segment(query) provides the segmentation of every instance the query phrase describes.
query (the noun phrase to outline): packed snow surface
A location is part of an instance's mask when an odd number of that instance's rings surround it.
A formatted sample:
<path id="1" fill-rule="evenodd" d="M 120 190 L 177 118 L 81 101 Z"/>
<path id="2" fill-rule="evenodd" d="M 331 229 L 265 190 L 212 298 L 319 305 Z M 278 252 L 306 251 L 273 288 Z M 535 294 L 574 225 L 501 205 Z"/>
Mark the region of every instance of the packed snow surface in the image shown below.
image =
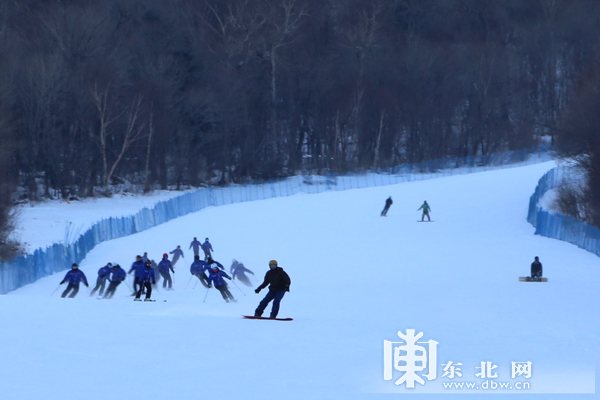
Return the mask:
<path id="1" fill-rule="evenodd" d="M 365 189 L 296 196 L 208 208 L 135 235 L 99 244 L 80 265 L 93 286 L 99 268 L 111 261 L 128 270 L 136 255 L 147 251 L 155 261 L 181 244 L 186 256 L 175 265 L 174 291 L 154 290 L 155 303 L 133 302 L 129 288 L 123 283 L 112 300 L 97 300 L 83 285 L 76 299 L 61 299 L 63 271 L 0 297 L 0 360 L 0 396 L 3 400 L 74 399 L 377 399 L 385 393 L 434 393 L 422 397 L 451 394 L 473 398 L 493 393 L 501 397 L 518 393 L 560 393 L 560 398 L 595 398 L 595 366 L 599 351 L 600 260 L 595 255 L 567 243 L 534 235 L 534 228 L 525 220 L 529 198 L 541 176 L 555 164 L 542 164 Z M 228 268 L 235 258 L 256 274 L 253 288 L 229 282 L 237 303 L 225 303 L 216 289 L 205 290 L 188 271 L 194 255 L 188 248 L 194 236 L 202 241 L 208 236 L 215 250 L 214 257 Z M 435 378 L 411 388 L 393 383 L 404 375 L 396 368 L 399 354 L 387 354 L 394 362 L 391 371 L 384 363 L 387 340 L 407 350 L 398 332 L 407 335 L 412 329 L 424 335 L 418 340 L 428 361 L 435 360 Z M 283 298 L 279 317 L 294 317 L 294 322 L 244 320 L 240 315 L 252 313 L 266 292 L 254 293 L 272 258 L 292 277 L 291 291 Z M 549 283 L 520 283 L 517 277 L 529 275 L 534 256 L 539 256 Z M 430 204 L 433 223 L 422 222 L 418 209 L 425 199 Z M 388 195 L 394 202 L 386 218 L 379 215 Z M 447 388 L 452 383 L 475 382 L 478 388 Z M 432 375 L 432 364 L 422 371 L 412 368 L 416 376 Z M 512 380 L 513 362 L 521 366 L 520 375 Z M 36 218 L 54 218 L 51 209 Z M 509 381 L 511 389 L 491 388 Z M 529 361 L 531 377 L 527 378 L 525 367 Z M 438 342 L 434 358 L 432 341 Z"/>

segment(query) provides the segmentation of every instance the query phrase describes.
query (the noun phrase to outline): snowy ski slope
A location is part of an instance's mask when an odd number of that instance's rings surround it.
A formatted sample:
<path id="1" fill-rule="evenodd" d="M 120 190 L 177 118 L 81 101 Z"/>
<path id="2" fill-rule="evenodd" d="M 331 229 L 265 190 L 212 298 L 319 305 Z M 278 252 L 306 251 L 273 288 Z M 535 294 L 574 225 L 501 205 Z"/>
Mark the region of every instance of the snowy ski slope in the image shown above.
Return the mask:
<path id="1" fill-rule="evenodd" d="M 154 260 L 181 244 L 186 258 L 177 262 L 173 292 L 155 291 L 156 303 L 134 303 L 126 286 L 121 285 L 114 300 L 96 300 L 83 285 L 76 299 L 60 299 L 62 288 L 51 296 L 64 275 L 59 273 L 0 297 L 0 398 L 4 400 L 62 399 L 378 399 L 385 393 L 434 393 L 419 398 L 435 398 L 448 393 L 473 399 L 493 393 L 501 397 L 517 393 L 541 393 L 533 398 L 547 398 L 549 393 L 562 393 L 558 398 L 595 398 L 595 365 L 599 355 L 600 258 L 569 244 L 533 235 L 534 228 L 525 221 L 529 198 L 539 178 L 555 164 L 543 164 L 366 189 L 287 197 L 206 209 L 133 236 L 104 243 L 96 247 L 80 265 L 92 285 L 98 269 L 109 261 L 129 268 L 136 255 L 147 251 Z M 189 268 L 193 253 L 187 249 L 193 237 L 209 237 L 215 249 L 214 257 L 228 268 L 234 258 L 256 273 L 261 281 L 270 259 L 276 259 L 292 278 L 291 290 L 283 299 L 279 317 L 294 317 L 294 322 L 242 320 L 241 314 L 251 314 L 265 292 L 256 295 L 250 287 L 229 285 L 238 303 L 226 304 L 214 288 L 208 292 L 190 279 Z M 409 329 L 424 333 L 421 341 L 437 341 L 436 378 L 411 389 L 393 384 L 403 373 L 392 370 L 393 380 L 384 380 L 384 340 L 399 342 L 398 330 L 406 334 Z M 517 277 L 528 275 L 533 256 L 539 256 L 549 283 L 519 283 Z M 511 379 L 512 362 L 532 362 L 531 377 Z M 433 223 L 417 223 L 423 199 L 431 205 Z M 395 200 L 386 218 L 378 216 L 389 195 Z M 489 363 L 492 379 L 477 377 L 482 363 Z M 479 389 L 447 388 L 452 383 L 475 382 Z M 462 375 L 451 379 L 444 369 L 451 361 Z M 499 382 L 510 382 L 514 389 L 491 389 Z"/>

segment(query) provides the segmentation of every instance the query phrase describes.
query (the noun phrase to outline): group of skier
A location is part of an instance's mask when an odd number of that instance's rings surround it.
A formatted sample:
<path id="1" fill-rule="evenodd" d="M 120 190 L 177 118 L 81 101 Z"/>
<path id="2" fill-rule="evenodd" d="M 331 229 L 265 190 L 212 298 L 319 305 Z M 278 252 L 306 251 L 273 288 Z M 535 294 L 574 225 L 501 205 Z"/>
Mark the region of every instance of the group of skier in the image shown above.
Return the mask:
<path id="1" fill-rule="evenodd" d="M 427 217 L 429 222 L 431 221 L 429 214 L 431 210 L 431 208 L 427 202 L 426 200 L 417 211 L 422 210 L 422 217 L 421 221 L 423 222 L 425 217 Z M 385 203 L 384 208 L 381 213 L 381 216 L 387 216 L 387 213 L 393 203 L 392 197 L 390 196 L 386 199 Z"/>
<path id="2" fill-rule="evenodd" d="M 171 252 L 173 258 L 169 261 L 169 254 L 164 253 L 158 265 L 153 260 L 149 259 L 146 252 L 143 256 L 137 255 L 128 272 L 121 268 L 119 264 L 108 263 L 99 269 L 95 287 L 90 291 L 90 296 L 95 295 L 97 291 L 100 297 L 106 299 L 112 298 L 117 288 L 125 279 L 128 274 L 134 274 L 133 293 L 135 301 L 142 301 L 141 296 L 145 294 L 145 301 L 151 301 L 152 287 L 157 281 L 157 272 L 163 280 L 163 289 L 172 290 L 173 283 L 171 273 L 175 273 L 174 264 L 181 258 L 185 258 L 180 246 Z M 225 272 L 223 265 L 212 258 L 213 249 L 207 237 L 202 245 L 195 237 L 190 246 L 194 251 L 194 260 L 190 267 L 190 275 L 197 277 L 204 287 L 208 289 L 213 287 L 219 291 L 226 302 L 237 301 L 231 293 L 225 280 L 231 280 L 235 279 L 247 286 L 253 286 L 246 273 L 255 274 L 243 264 L 234 259 L 230 267 L 231 276 Z M 269 285 L 269 291 L 255 311 L 255 316 L 261 316 L 269 303 L 273 300 L 273 305 L 270 318 L 276 318 L 281 300 L 292 282 L 286 272 L 278 266 L 276 260 L 270 260 L 269 269 L 262 284 L 255 290 L 256 294 Z M 81 281 L 86 287 L 90 287 L 86 277 L 75 262 L 59 284 L 70 283 L 62 295 L 64 299 L 68 294 L 70 298 L 76 297 Z M 204 251 L 205 259 L 201 261 L 199 253 L 200 248 Z M 107 280 L 110 284 L 104 293 Z"/>

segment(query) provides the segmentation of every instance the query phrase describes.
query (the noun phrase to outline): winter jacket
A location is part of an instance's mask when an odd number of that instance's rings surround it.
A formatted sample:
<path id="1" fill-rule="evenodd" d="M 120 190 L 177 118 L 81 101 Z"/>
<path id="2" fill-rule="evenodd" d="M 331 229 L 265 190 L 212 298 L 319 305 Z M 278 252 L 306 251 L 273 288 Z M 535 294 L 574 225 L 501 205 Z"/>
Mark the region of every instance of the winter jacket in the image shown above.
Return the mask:
<path id="1" fill-rule="evenodd" d="M 219 270 L 215 273 L 211 268 L 210 273 L 210 274 L 208 278 L 208 282 L 209 286 L 213 282 L 214 282 L 214 286 L 217 287 L 225 285 L 226 283 L 223 278 L 231 279 L 228 274 L 227 275 L 225 271 Z"/>
<path id="2" fill-rule="evenodd" d="M 208 241 L 205 241 L 201 246 L 203 250 L 203 251 L 207 252 L 208 251 L 214 251 L 211 245 Z"/>
<path id="3" fill-rule="evenodd" d="M 428 214 L 431 209 L 429 205 L 426 203 L 424 203 L 417 211 L 422 209 L 424 214 Z"/>
<path id="4" fill-rule="evenodd" d="M 278 291 L 282 290 L 289 291 L 289 287 L 291 284 L 291 280 L 288 274 L 280 267 L 278 267 L 269 270 L 265 275 L 264 281 L 258 288 L 259 290 L 263 289 L 269 285 L 269 291 Z"/>
<path id="5" fill-rule="evenodd" d="M 109 281 L 114 282 L 119 282 L 123 281 L 126 277 L 126 273 L 123 268 L 118 267 L 114 267 L 113 269 L 112 267 L 112 272 L 109 278 Z"/>
<path id="6" fill-rule="evenodd" d="M 170 269 L 170 271 L 174 272 L 174 270 L 171 261 L 170 261 L 166 258 L 164 258 L 159 262 L 158 267 L 158 271 L 162 273 L 168 273 Z"/>
<path id="7" fill-rule="evenodd" d="M 202 260 L 195 260 L 191 265 L 190 269 L 190 273 L 194 275 L 196 275 L 202 273 L 207 269 L 210 268 L 209 264 L 206 262 Z"/>
<path id="8" fill-rule="evenodd" d="M 391 198 L 390 196 L 388 199 L 386 199 L 385 203 L 386 207 L 390 207 L 393 203 L 392 199 Z"/>
<path id="9" fill-rule="evenodd" d="M 68 281 L 71 284 L 75 285 L 79 285 L 82 280 L 85 285 L 88 285 L 88 283 L 85 275 L 81 270 L 77 269 L 73 269 L 68 272 L 67 273 L 61 283 L 61 284 Z"/>
<path id="10" fill-rule="evenodd" d="M 201 246 L 201 242 L 197 241 L 199 240 L 195 240 L 191 242 L 189 249 L 193 249 L 194 252 L 198 252 Z"/>
<path id="11" fill-rule="evenodd" d="M 131 267 L 127 274 L 129 274 L 133 271 L 135 271 L 134 276 L 139 278 L 141 270 L 145 268 L 145 266 L 144 262 L 140 261 L 137 261 L 133 262 Z"/>
<path id="12" fill-rule="evenodd" d="M 98 278 L 102 281 L 106 281 L 112 271 L 112 267 L 106 266 L 104 266 L 98 270 Z"/>
<path id="13" fill-rule="evenodd" d="M 184 258 L 184 255 L 182 250 L 180 249 L 176 249 L 172 251 L 171 250 L 170 254 L 173 254 L 173 260 L 177 260 L 180 257 Z"/>
<path id="14" fill-rule="evenodd" d="M 254 275 L 254 273 L 248 269 L 244 267 L 244 265 L 243 264 L 239 264 L 237 268 L 234 270 L 232 278 L 235 279 L 236 277 L 244 279 L 245 277 L 246 279 L 245 272 L 249 272 L 250 274 Z"/>
<path id="15" fill-rule="evenodd" d="M 144 267 L 142 271 L 140 272 L 139 281 L 140 283 L 149 282 L 155 283 L 155 274 L 154 270 L 150 267 Z"/>

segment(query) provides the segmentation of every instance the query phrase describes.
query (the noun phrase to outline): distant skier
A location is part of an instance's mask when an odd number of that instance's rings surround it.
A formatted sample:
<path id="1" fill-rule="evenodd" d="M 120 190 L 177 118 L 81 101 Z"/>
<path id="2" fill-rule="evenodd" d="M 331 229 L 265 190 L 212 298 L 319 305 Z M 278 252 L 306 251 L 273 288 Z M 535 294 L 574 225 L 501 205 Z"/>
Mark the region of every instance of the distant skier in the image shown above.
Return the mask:
<path id="1" fill-rule="evenodd" d="M 175 273 L 171 261 L 169 261 L 167 253 L 164 253 L 162 259 L 158 265 L 158 270 L 163 279 L 163 288 L 166 288 L 168 284 L 168 289 L 172 289 L 172 279 L 169 271 Z"/>
<path id="2" fill-rule="evenodd" d="M 237 260 L 233 258 L 232 263 L 230 267 L 230 272 L 232 275 L 239 264 Z"/>
<path id="3" fill-rule="evenodd" d="M 98 289 L 99 289 L 98 295 L 102 297 L 104 292 L 106 281 L 112 271 L 112 265 L 109 261 L 106 266 L 102 267 L 98 270 L 98 275 L 95 287 L 91 290 L 90 296 L 93 296 Z"/>
<path id="4" fill-rule="evenodd" d="M 198 238 L 194 237 L 193 240 L 190 245 L 189 249 L 193 249 L 194 255 L 195 256 L 199 256 L 199 251 L 201 247 L 201 242 L 196 239 Z"/>
<path id="5" fill-rule="evenodd" d="M 259 304 L 254 314 L 256 316 L 262 316 L 263 313 L 268 304 L 273 300 L 273 303 L 270 318 L 276 318 L 279 311 L 280 303 L 286 292 L 289 292 L 289 288 L 291 284 L 291 280 L 288 274 L 283 269 L 279 267 L 276 260 L 270 260 L 269 265 L 270 270 L 265 275 L 264 281 L 254 292 L 258 294 L 263 289 L 269 285 L 269 291 L 267 294 Z"/>
<path id="6" fill-rule="evenodd" d="M 178 245 L 176 249 L 170 252 L 170 254 L 173 254 L 172 263 L 173 267 L 176 264 L 179 258 L 180 257 L 184 258 L 184 255 L 182 249 L 181 251 L 181 246 Z"/>
<path id="7" fill-rule="evenodd" d="M 535 256 L 534 261 L 531 265 L 531 277 L 534 278 L 541 278 L 543 273 L 542 269 L 542 265 L 540 261 L 539 262 L 539 257 Z"/>
<path id="8" fill-rule="evenodd" d="M 152 268 L 151 261 L 149 260 L 145 262 L 145 267 L 141 271 L 139 278 L 140 287 L 136 294 L 134 301 L 141 301 L 140 297 L 141 297 L 143 291 L 145 288 L 146 297 L 144 301 L 151 301 L 152 284 L 156 284 L 155 275 L 154 271 Z"/>
<path id="9" fill-rule="evenodd" d="M 210 268 L 209 264 L 205 261 L 201 260 L 199 255 L 194 255 L 194 261 L 190 267 L 190 273 L 198 278 L 204 287 L 208 288 L 208 282 L 207 284 L 208 278 L 204 272 Z"/>
<path id="10" fill-rule="evenodd" d="M 429 222 L 430 220 L 431 222 L 430 218 L 429 213 L 431 210 L 430 206 L 428 205 L 427 201 L 424 201 L 423 205 L 416 211 L 423 210 L 422 219 L 421 221 L 424 221 L 424 217 L 427 216 Z"/>
<path id="11" fill-rule="evenodd" d="M 205 238 L 205 242 L 203 243 L 202 243 L 201 247 L 205 255 L 205 261 L 208 261 L 212 256 L 211 257 L 211 252 L 214 252 L 212 246 L 209 241 L 209 238 Z"/>
<path id="12" fill-rule="evenodd" d="M 392 197 L 391 196 L 386 199 L 384 208 L 381 213 L 381 216 L 386 216 L 389 209 L 393 203 Z"/>
<path id="13" fill-rule="evenodd" d="M 60 283 L 61 285 L 68 281 L 69 283 L 66 289 L 62 294 L 61 297 L 64 298 L 67 296 L 70 291 L 74 291 L 69 295 L 69 298 L 74 298 L 77 294 L 79 290 L 79 285 L 82 280 L 86 287 L 89 287 L 86 277 L 84 273 L 78 269 L 78 265 L 73 262 L 71 271 L 68 271 L 64 278 Z"/>
<path id="14" fill-rule="evenodd" d="M 136 261 L 132 263 L 132 265 L 129 271 L 128 270 L 128 274 L 130 274 L 134 271 L 134 280 L 133 287 L 134 293 L 131 295 L 135 295 L 140 287 L 140 283 L 139 278 L 142 271 L 145 267 L 145 263 L 142 261 L 142 257 L 139 255 L 136 256 Z"/>
<path id="15" fill-rule="evenodd" d="M 246 268 L 245 268 L 243 263 L 239 263 L 237 267 L 234 271 L 232 277 L 234 281 L 236 278 L 241 282 L 247 286 L 252 286 L 252 284 L 249 279 L 245 274 L 245 272 L 247 272 L 253 275 L 255 274 L 250 270 Z"/>
<path id="16" fill-rule="evenodd" d="M 212 263 L 210 267 L 210 274 L 208 278 L 208 285 L 209 289 L 214 283 L 215 288 L 220 291 L 223 298 L 226 302 L 232 301 L 235 302 L 237 301 L 230 292 L 227 284 L 224 280 L 224 278 L 231 280 L 231 277 L 224 271 L 219 268 L 216 263 Z"/>
<path id="17" fill-rule="evenodd" d="M 142 262 L 144 263 L 145 266 L 146 261 L 149 259 L 148 254 L 147 252 L 144 252 L 141 258 L 142 258 Z"/>
<path id="18" fill-rule="evenodd" d="M 115 264 L 112 268 L 112 271 L 110 276 L 108 279 L 110 283 L 103 298 L 108 299 L 112 298 L 117 288 L 125 279 L 127 274 L 120 266 L 119 264 Z"/>

